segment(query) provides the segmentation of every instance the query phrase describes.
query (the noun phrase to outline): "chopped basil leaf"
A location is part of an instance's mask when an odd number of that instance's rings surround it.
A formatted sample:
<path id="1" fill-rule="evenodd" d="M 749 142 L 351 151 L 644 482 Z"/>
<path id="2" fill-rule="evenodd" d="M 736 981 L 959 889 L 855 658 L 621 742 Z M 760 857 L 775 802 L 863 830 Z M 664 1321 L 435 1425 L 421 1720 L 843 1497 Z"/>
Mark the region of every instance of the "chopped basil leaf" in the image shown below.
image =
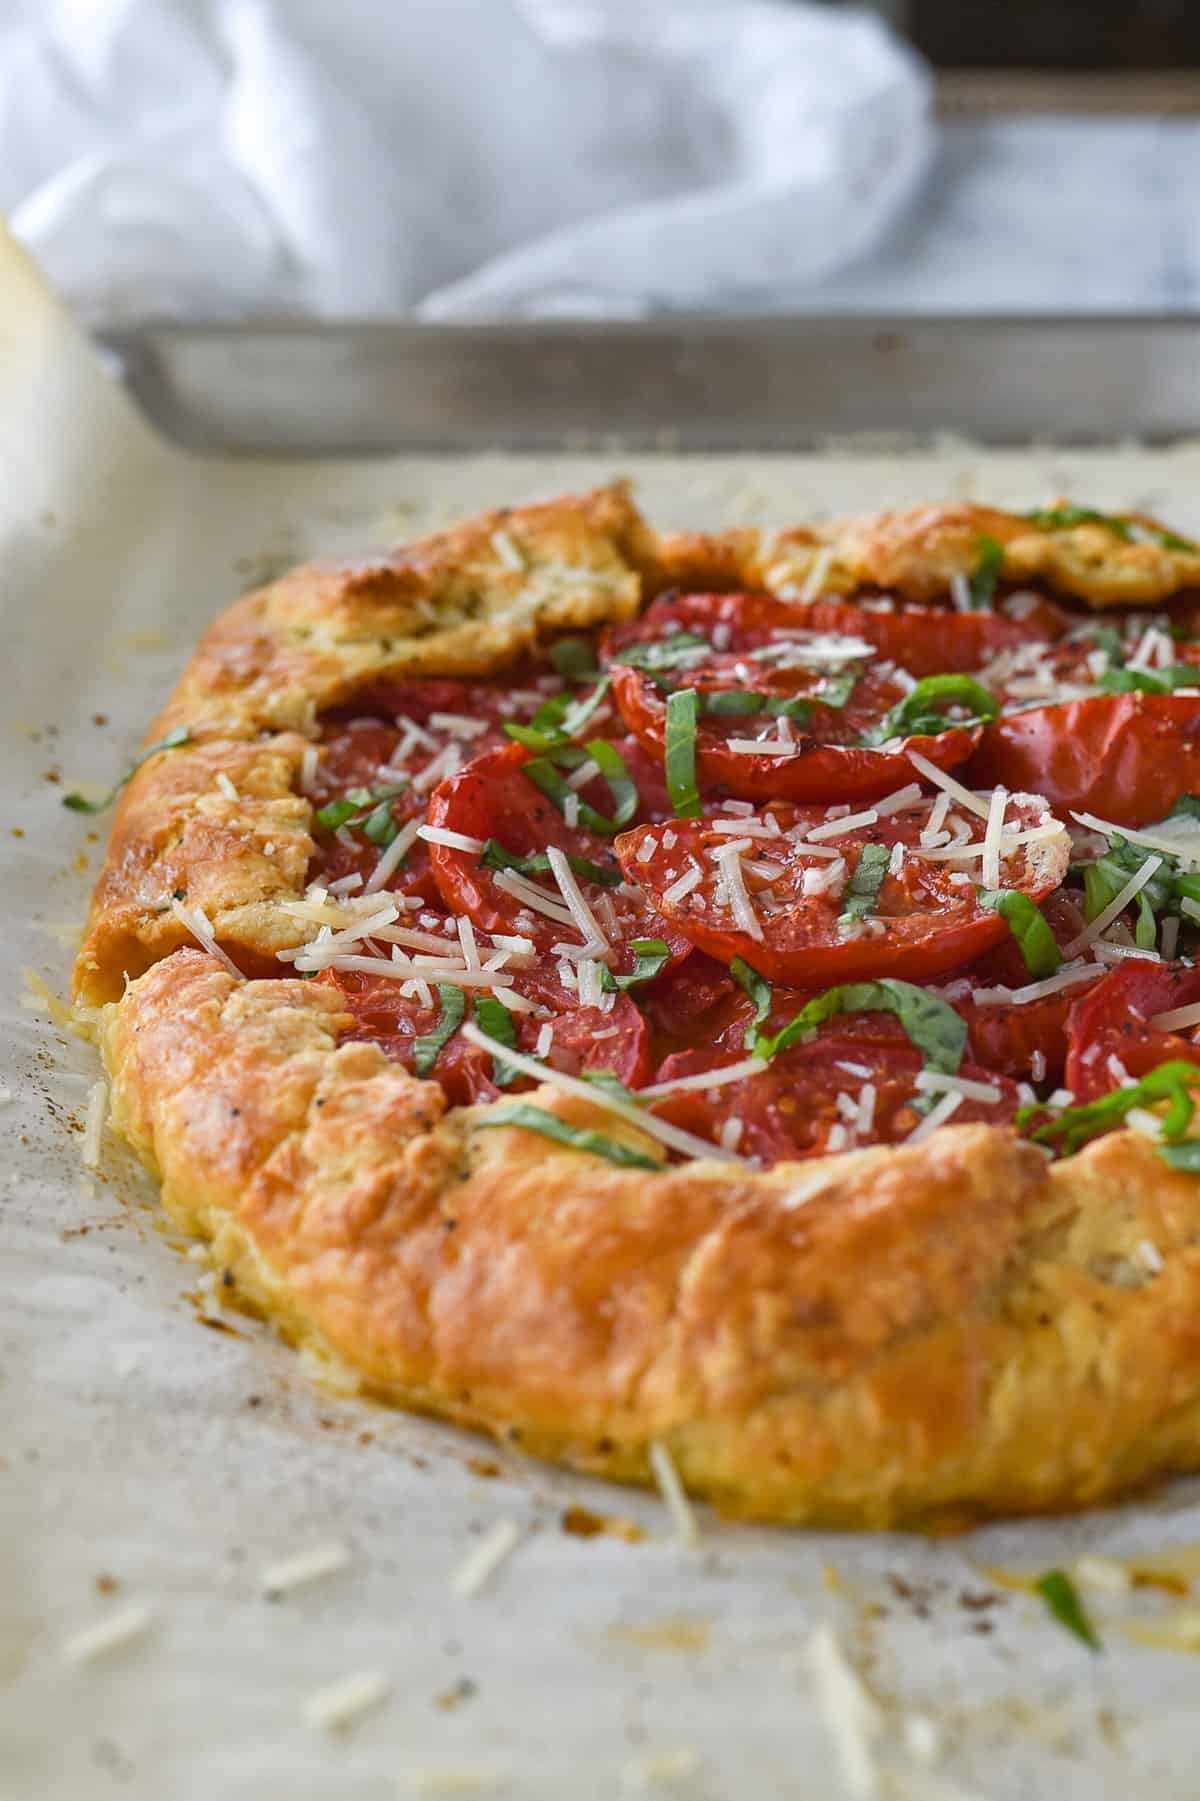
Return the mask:
<path id="1" fill-rule="evenodd" d="M 970 586 L 971 610 L 990 610 L 1004 559 L 1004 547 L 993 537 L 984 534 L 979 541 L 979 556 Z"/>
<path id="2" fill-rule="evenodd" d="M 670 956 L 670 949 L 666 942 L 660 939 L 637 939 L 630 942 L 629 948 L 635 953 L 634 969 L 628 974 L 614 976 L 607 966 L 601 964 L 600 981 L 602 989 L 607 992 L 625 991 L 653 980 L 661 971 Z"/>
<path id="3" fill-rule="evenodd" d="M 511 869 L 526 876 L 550 873 L 550 860 L 545 852 L 522 855 L 509 851 L 493 837 L 485 841 L 479 860 L 483 866 L 494 869 Z M 567 860 L 573 874 L 605 888 L 620 885 L 623 876 L 618 865 L 606 866 L 584 858 L 568 855 Z"/>
<path id="4" fill-rule="evenodd" d="M 976 894 L 977 903 L 982 907 L 999 913 L 1005 921 L 1022 954 L 1029 975 L 1036 980 L 1054 975 L 1061 965 L 1062 957 L 1052 931 L 1039 907 L 1029 896 L 1018 890 L 979 890 Z"/>
<path id="5" fill-rule="evenodd" d="M 757 1037 L 755 1054 L 769 1059 L 836 1014 L 869 1011 L 893 1012 L 928 1068 L 947 1074 L 955 1074 L 966 1048 L 967 1024 L 945 1001 L 919 987 L 897 979 L 886 978 L 878 981 L 839 985 L 815 997 L 775 1035 Z"/>
<path id="6" fill-rule="evenodd" d="M 1192 1139 L 1173 1144 L 1160 1144 L 1155 1146 L 1158 1156 L 1171 1167 L 1179 1171 L 1189 1173 L 1200 1173 L 1200 1139 Z"/>
<path id="7" fill-rule="evenodd" d="M 1146 542 L 1157 544 L 1161 548 L 1194 554 L 1198 548 L 1195 543 L 1168 528 L 1147 524 L 1140 520 L 1103 513 L 1091 508 L 1067 505 L 1055 508 L 1036 510 L 1025 515 L 1037 528 L 1048 531 L 1069 530 L 1084 524 L 1096 524 L 1106 528 L 1123 541 L 1131 543 Z"/>
<path id="8" fill-rule="evenodd" d="M 603 701 L 610 687 L 609 677 L 604 677 L 598 683 L 593 693 L 585 700 L 575 700 L 563 695 L 552 696 L 539 707 L 528 724 L 506 723 L 503 728 L 506 735 L 531 750 L 543 754 L 569 744 Z"/>
<path id="9" fill-rule="evenodd" d="M 770 983 L 746 961 L 740 957 L 735 957 L 729 967 L 731 975 L 754 1005 L 754 1012 L 745 1029 L 744 1044 L 747 1050 L 754 1045 L 761 1027 L 769 1018 L 772 1005 L 772 989 Z"/>
<path id="10" fill-rule="evenodd" d="M 1111 693 L 1142 692 L 1151 695 L 1167 695 L 1182 687 L 1200 687 L 1200 665 L 1185 663 L 1175 663 L 1151 673 L 1141 670 L 1133 670 L 1126 667 L 1110 668 L 1100 676 L 1097 685 L 1102 692 Z"/>
<path id="11" fill-rule="evenodd" d="M 316 825 L 334 832 L 342 826 L 360 826 L 374 842 L 387 845 L 396 837 L 396 830 L 391 814 L 390 802 L 409 786 L 405 781 L 371 787 L 357 787 L 318 810 L 315 816 Z"/>
<path id="12" fill-rule="evenodd" d="M 1053 1617 L 1094 1652 L 1101 1651 L 1101 1643 L 1070 1578 L 1059 1568 L 1046 1573 L 1033 1584 Z"/>
<path id="13" fill-rule="evenodd" d="M 1154 950 L 1157 939 L 1157 923 L 1155 914 L 1144 891 L 1136 896 L 1138 915 L 1134 935 L 1136 948 Z"/>
<path id="14" fill-rule="evenodd" d="M 580 1072 L 581 1079 L 595 1086 L 611 1097 L 634 1105 L 639 1104 L 639 1096 L 608 1069 L 585 1069 Z"/>
<path id="15" fill-rule="evenodd" d="M 872 728 L 862 738 L 863 745 L 878 745 L 897 737 L 921 735 L 935 736 L 953 727 L 975 726 L 992 718 L 999 712 L 999 704 L 986 688 L 969 676 L 947 673 L 925 677 Z M 965 705 L 972 709 L 970 717 L 952 721 L 944 717 L 942 709 L 953 705 Z"/>
<path id="16" fill-rule="evenodd" d="M 524 765 L 523 773 L 563 812 L 572 796 L 578 801 L 577 819 L 580 826 L 605 835 L 613 835 L 629 824 L 639 808 L 639 793 L 623 759 L 612 743 L 606 740 L 589 740 L 584 747 L 568 746 L 552 750 Z M 561 774 L 559 766 L 577 768 L 589 759 L 595 762 L 613 797 L 614 809 L 611 817 L 602 814 L 578 797 Z"/>
<path id="17" fill-rule="evenodd" d="M 567 678 L 580 680 L 597 678 L 600 673 L 596 661 L 594 645 L 588 637 L 574 635 L 559 639 L 551 648 L 549 653 L 551 664 L 557 673 Z"/>
<path id="18" fill-rule="evenodd" d="M 1182 873 L 1179 859 L 1164 851 L 1153 851 L 1130 842 L 1115 830 L 1110 835 L 1107 851 L 1093 863 L 1082 867 L 1086 915 L 1090 923 L 1114 899 L 1132 875 L 1137 874 L 1151 857 L 1159 857 L 1160 865 L 1138 893 L 1139 929 L 1145 934 L 1147 917 L 1163 913 L 1178 914 L 1184 898 L 1200 904 L 1200 875 Z M 1200 819 L 1200 798 L 1185 794 L 1177 801 L 1166 819 L 1154 823 L 1160 826 L 1181 818 Z M 1144 948 L 1151 948 L 1139 938 L 1137 942 Z"/>
<path id="19" fill-rule="evenodd" d="M 474 1021 L 481 1031 L 504 1046 L 516 1050 L 517 1036 L 512 1012 L 492 995 L 478 994 L 474 997 L 472 1008 Z M 519 1073 L 515 1068 L 493 1054 L 493 1079 L 498 1087 L 508 1087 Z"/>
<path id="20" fill-rule="evenodd" d="M 1104 651 L 1109 661 L 1110 667 L 1120 667 L 1124 662 L 1124 644 L 1119 630 L 1111 626 L 1097 626 L 1091 632 L 1091 638 L 1097 649 Z"/>
<path id="21" fill-rule="evenodd" d="M 820 704 L 837 709 L 844 708 L 865 671 L 862 663 L 851 663 L 838 671 L 824 674 L 820 694 L 814 697 Z"/>
<path id="22" fill-rule="evenodd" d="M 765 696 L 736 689 L 700 693 L 700 709 L 705 715 L 722 716 L 736 716 L 758 714 L 764 710 Z"/>
<path id="23" fill-rule="evenodd" d="M 431 1072 L 443 1048 L 462 1023 L 466 1012 L 466 998 L 462 989 L 452 984 L 438 983 L 440 1013 L 438 1024 L 429 1032 L 415 1037 L 413 1047 L 414 1070 L 416 1074 L 423 1077 Z"/>
<path id="24" fill-rule="evenodd" d="M 890 846 L 869 841 L 863 846 L 851 878 L 842 896 L 843 908 L 837 922 L 839 929 L 852 924 L 874 913 L 882 884 L 890 859 Z"/>
<path id="25" fill-rule="evenodd" d="M 1034 1128 L 1029 1135 L 1036 1143 L 1058 1143 L 1061 1154 L 1070 1155 L 1087 1142 L 1119 1124 L 1131 1108 L 1150 1106 L 1165 1100 L 1169 1108 L 1162 1122 L 1163 1136 L 1169 1140 L 1182 1138 L 1192 1120 L 1196 1105 L 1190 1090 L 1200 1086 L 1200 1066 L 1178 1058 L 1162 1063 L 1130 1087 L 1119 1088 L 1095 1100 L 1070 1107 Z M 1014 1122 L 1023 1129 L 1031 1119 L 1047 1110 L 1044 1104 L 1036 1103 L 1018 1109 Z"/>
<path id="26" fill-rule="evenodd" d="M 657 1171 L 663 1167 L 658 1160 L 593 1130 L 572 1125 L 550 1112 L 529 1104 L 516 1103 L 505 1106 L 492 1105 L 477 1122 L 480 1126 L 489 1128 L 509 1126 L 530 1130 L 570 1148 L 600 1157 L 618 1166 Z"/>
<path id="27" fill-rule="evenodd" d="M 709 652 L 712 648 L 708 639 L 696 632 L 680 631 L 663 638 L 636 642 L 618 651 L 611 660 L 648 673 L 699 660 L 695 654 L 699 651 Z"/>
<path id="28" fill-rule="evenodd" d="M 161 752 L 177 747 L 189 741 L 191 735 L 189 726 L 180 726 L 173 729 L 142 751 L 104 797 L 97 801 L 90 801 L 78 792 L 72 791 L 62 797 L 62 805 L 72 811 L 90 815 L 101 813 L 110 806 L 140 768 L 151 758 Z"/>
<path id="29" fill-rule="evenodd" d="M 695 753 L 698 698 L 695 689 L 681 689 L 671 694 L 667 700 L 665 734 L 665 773 L 668 790 L 675 814 L 680 817 L 697 817 L 701 811 L 697 782 Z"/>

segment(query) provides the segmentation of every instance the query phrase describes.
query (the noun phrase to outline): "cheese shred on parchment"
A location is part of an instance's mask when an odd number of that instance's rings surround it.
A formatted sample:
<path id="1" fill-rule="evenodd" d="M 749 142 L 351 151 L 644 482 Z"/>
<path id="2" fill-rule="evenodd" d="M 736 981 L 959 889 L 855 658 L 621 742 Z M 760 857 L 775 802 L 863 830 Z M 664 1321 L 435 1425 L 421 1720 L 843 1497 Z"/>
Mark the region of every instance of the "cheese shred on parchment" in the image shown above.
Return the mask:
<path id="1" fill-rule="evenodd" d="M 313 1693 L 304 1703 L 304 1717 L 311 1726 L 329 1731 L 342 1731 L 385 1699 L 391 1689 L 387 1677 L 377 1670 L 367 1670 L 351 1674 Z"/>
<path id="2" fill-rule="evenodd" d="M 81 1157 L 86 1167 L 93 1170 L 98 1169 L 100 1164 L 102 1143 L 102 1135 L 108 1109 L 108 1086 L 101 1078 L 93 1084 L 89 1091 L 81 1149 Z"/>
<path id="3" fill-rule="evenodd" d="M 264 1593 L 271 1596 L 281 1595 L 342 1570 L 351 1561 L 348 1547 L 339 1541 L 330 1541 L 264 1566 L 261 1576 L 261 1586 Z"/>
<path id="4" fill-rule="evenodd" d="M 516 1549 L 522 1536 L 520 1526 L 512 1519 L 502 1519 L 494 1524 L 472 1548 L 450 1575 L 450 1586 L 453 1592 L 462 1597 L 469 1597 L 479 1592 L 503 1563 Z"/>
<path id="5" fill-rule="evenodd" d="M 94 1624 L 80 1629 L 71 1635 L 62 1646 L 62 1658 L 69 1663 L 85 1662 L 118 1648 L 144 1635 L 153 1623 L 155 1616 L 151 1607 L 144 1603 L 131 1603 Z"/>
<path id="6" fill-rule="evenodd" d="M 884 1714 L 845 1655 L 831 1627 L 822 1624 L 811 1636 L 808 1647 L 808 1662 L 814 1681 L 817 1699 L 840 1764 L 846 1793 L 860 1801 L 867 1801 L 877 1793 L 874 1747 L 884 1729 Z"/>
<path id="7" fill-rule="evenodd" d="M 661 1497 L 671 1517 L 681 1543 L 689 1550 L 698 1547 L 700 1535 L 698 1523 L 673 1460 L 667 1447 L 662 1441 L 656 1440 L 650 1443 L 648 1454 L 652 1472 Z"/>

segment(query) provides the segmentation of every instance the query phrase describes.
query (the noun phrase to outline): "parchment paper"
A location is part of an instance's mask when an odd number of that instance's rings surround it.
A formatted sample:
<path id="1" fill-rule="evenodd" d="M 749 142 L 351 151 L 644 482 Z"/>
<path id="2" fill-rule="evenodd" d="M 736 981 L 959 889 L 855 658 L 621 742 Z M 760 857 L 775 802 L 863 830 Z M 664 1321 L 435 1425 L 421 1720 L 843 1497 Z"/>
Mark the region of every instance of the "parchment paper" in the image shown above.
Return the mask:
<path id="1" fill-rule="evenodd" d="M 0 581 L 3 585 L 3 1027 L 0 1120 L 0 1425 L 0 1795 L 22 1801 L 100 1797 L 362 1798 L 455 1791 L 588 1801 L 665 1786 L 705 1801 L 850 1793 L 805 1662 L 810 1633 L 827 1621 L 883 1709 L 875 1780 L 882 1795 L 1015 1799 L 1197 1795 L 1196 1665 L 1187 1655 L 1132 1645 L 1116 1619 L 1163 1616 L 1181 1604 L 1158 1591 L 1093 1601 L 1106 1649 L 1093 1657 L 1028 1595 L 995 1587 L 989 1566 L 1039 1570 L 1087 1551 L 1148 1552 L 1200 1540 L 1200 1484 L 1180 1483 L 1141 1503 L 1067 1523 L 1011 1524 L 943 1541 L 748 1530 L 703 1515 L 700 1551 L 683 1549 L 656 1500 L 519 1463 L 464 1435 L 321 1390 L 269 1330 L 222 1310 L 203 1269 L 159 1223 L 151 1185 L 107 1137 L 99 1180 L 83 1174 L 78 1131 L 94 1056 L 38 1010 L 18 971 L 29 965 L 61 993 L 104 828 L 62 810 L 62 785 L 118 774 L 208 618 L 242 586 L 298 556 L 410 534 L 482 504 L 518 500 L 604 479 L 612 461 L 571 457 L 323 464 L 198 460 L 168 451 L 132 413 L 23 260 L 0 250 Z M 1159 505 L 1182 530 L 1200 531 L 1198 452 L 993 455 L 950 449 L 934 459 L 624 460 L 655 520 L 696 525 L 972 494 L 1028 505 L 1064 491 L 1096 505 Z M 302 1704 L 314 1690 L 364 1668 L 387 1675 L 390 1697 L 340 1738 L 306 1724 Z M 273 1604 L 260 1593 L 265 1563 L 332 1538 L 351 1548 L 347 1570 Z M 69 1665 L 61 1649 L 72 1632 L 142 1599 L 157 1610 L 150 1633 L 103 1659 Z M 481 1533 L 503 1517 L 522 1526 L 521 1545 L 480 1595 L 456 1597 L 448 1577 Z M 571 1502 L 641 1523 L 643 1543 L 569 1535 L 559 1522 Z M 903 1749 L 911 1713 L 934 1721 L 946 1748 L 928 1772 Z"/>

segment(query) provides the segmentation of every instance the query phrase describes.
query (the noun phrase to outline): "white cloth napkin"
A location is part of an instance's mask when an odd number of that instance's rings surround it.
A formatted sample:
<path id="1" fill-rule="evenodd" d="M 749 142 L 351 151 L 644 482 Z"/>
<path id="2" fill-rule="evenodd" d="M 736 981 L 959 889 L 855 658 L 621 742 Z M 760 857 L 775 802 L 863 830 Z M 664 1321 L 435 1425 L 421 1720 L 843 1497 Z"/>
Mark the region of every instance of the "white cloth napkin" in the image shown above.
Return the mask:
<path id="1" fill-rule="evenodd" d="M 782 0 L 8 0 L 0 30 L 0 207 L 61 289 L 93 320 L 301 312 L 349 318 L 416 311 L 433 318 L 560 313 L 625 316 L 663 309 L 750 307 L 804 289 L 871 247 L 913 191 L 932 150 L 929 83 L 922 65 L 870 14 Z"/>

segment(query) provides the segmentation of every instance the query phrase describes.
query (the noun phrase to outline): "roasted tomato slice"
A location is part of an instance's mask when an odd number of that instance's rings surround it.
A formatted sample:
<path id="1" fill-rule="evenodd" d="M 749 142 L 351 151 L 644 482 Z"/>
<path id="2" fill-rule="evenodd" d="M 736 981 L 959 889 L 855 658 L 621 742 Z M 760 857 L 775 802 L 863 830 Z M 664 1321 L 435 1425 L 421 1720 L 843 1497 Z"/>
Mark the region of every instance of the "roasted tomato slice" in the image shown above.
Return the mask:
<path id="1" fill-rule="evenodd" d="M 608 656 L 618 656 L 628 647 L 684 631 L 706 637 L 714 650 L 748 654 L 756 661 L 763 652 L 793 648 L 799 656 L 808 642 L 827 657 L 837 637 L 863 646 L 918 678 L 946 671 L 976 671 L 1002 651 L 1059 637 L 1071 626 L 1071 616 L 1053 602 L 1035 594 L 1023 596 L 1015 614 L 1003 611 L 951 611 L 945 608 L 903 604 L 882 596 L 848 600 L 789 600 L 753 593 L 675 593 L 658 598 L 639 620 L 611 630 L 603 644 Z"/>
<path id="2" fill-rule="evenodd" d="M 965 760 L 979 741 L 981 726 L 951 726 L 935 735 L 896 736 L 887 750 L 862 744 L 863 736 L 879 728 L 910 690 L 900 679 L 877 666 L 855 675 L 853 671 L 752 665 L 731 653 L 718 655 L 684 671 L 668 671 L 671 684 L 695 689 L 701 696 L 694 765 L 700 786 L 755 800 L 864 800 L 882 795 L 912 778 L 906 752 L 915 750 L 946 770 Z M 615 663 L 612 667 L 613 691 L 625 722 L 654 756 L 665 758 L 667 698 L 657 675 Z M 730 713 L 710 710 L 757 698 L 763 711 Z M 802 708 L 800 717 L 773 716 L 772 708 Z M 747 747 L 762 741 L 762 752 Z"/>
<path id="3" fill-rule="evenodd" d="M 519 708 L 503 687 L 443 680 L 379 684 L 321 720 L 320 756 L 309 793 L 317 816 L 353 790 L 400 788 L 388 801 L 392 821 L 398 829 L 424 815 L 431 790 L 453 764 L 507 742 L 501 731 L 506 717 L 527 718 L 537 696 L 531 690 Z M 309 875 L 325 884 L 358 874 L 367 882 L 379 861 L 381 846 L 361 828 L 373 809 L 363 806 L 359 823 L 335 829 L 314 818 L 313 834 L 317 850 Z M 441 904 L 425 844 L 417 839 L 383 885 L 388 893 L 419 897 L 425 904 Z"/>
<path id="4" fill-rule="evenodd" d="M 1183 794 L 1200 791 L 1200 697 L 1179 695 L 1158 696 L 1135 692 L 1091 697 L 1007 714 L 989 724 L 963 778 L 975 785 L 1005 784 L 1017 789 L 1033 782 L 1056 811 L 1087 811 L 1120 825 L 1138 825 L 1162 818 Z"/>
<path id="5" fill-rule="evenodd" d="M 481 843 L 493 838 L 515 857 L 529 858 L 554 847 L 615 881 L 600 880 L 578 866 L 574 871 L 583 899 L 615 953 L 610 965 L 614 972 L 629 973 L 635 963 L 634 940 L 659 939 L 667 941 L 670 963 L 687 955 L 691 947 L 687 935 L 667 925 L 643 890 L 622 883 L 611 836 L 568 824 L 562 812 L 524 773 L 529 754 L 517 744 L 480 756 L 437 788 L 430 802 L 429 825 Z M 541 953 L 554 955 L 554 945 L 564 943 L 577 950 L 584 938 L 551 874 L 498 870 L 484 865 L 478 850 L 434 843 L 430 848 L 434 876 L 446 905 L 454 913 L 465 913 L 480 930 L 530 938 Z M 578 791 L 597 811 L 613 805 L 605 783 L 595 780 Z M 545 900 L 531 902 L 530 884 Z"/>
<path id="6" fill-rule="evenodd" d="M 648 1030 L 635 1003 L 626 995 L 616 995 L 609 1011 L 575 1005 L 574 998 L 552 980 L 532 977 L 518 981 L 518 991 L 535 1005 L 536 1012 L 512 1014 L 518 1051 L 537 1056 L 547 1024 L 553 1036 L 543 1058 L 548 1066 L 572 1076 L 584 1070 L 608 1071 L 631 1088 L 644 1086 L 651 1068 Z M 436 997 L 430 1005 L 400 994 L 400 982 L 367 974 L 329 970 L 314 979 L 337 990 L 355 1023 L 343 1034 L 343 1041 L 363 1040 L 379 1044 L 387 1055 L 412 1070 L 415 1038 L 435 1031 L 441 1014 Z M 502 1091 L 494 1081 L 491 1054 L 471 1045 L 457 1031 L 443 1046 L 427 1076 L 442 1085 L 452 1106 L 494 1100 Z M 534 1086 L 530 1079 L 517 1074 L 503 1093 Z"/>
<path id="7" fill-rule="evenodd" d="M 1077 985 L 1017 1003 L 997 999 L 995 990 L 1022 990 L 1034 984 L 1016 942 L 1011 936 L 939 990 L 968 1023 L 970 1054 L 977 1063 L 1017 1080 L 1059 1084 L 1066 1060 L 1068 1015 L 1084 990 Z M 1080 898 L 1060 890 L 1047 897 L 1040 906 L 1061 950 L 1076 937 L 1085 924 Z M 980 992 L 989 997 L 984 1002 L 976 998 Z"/>
<path id="8" fill-rule="evenodd" d="M 917 809 L 877 817 L 871 810 L 847 817 L 846 828 L 825 809 L 778 806 L 752 817 L 678 821 L 639 828 L 617 838 L 617 852 L 628 881 L 640 884 L 657 910 L 710 955 L 727 964 L 740 957 L 773 982 L 814 989 L 884 976 L 922 982 L 958 967 L 1003 942 L 1009 930 L 1001 915 L 978 904 L 975 880 L 981 861 L 946 860 L 949 843 L 921 847 L 934 805 L 954 823 L 932 835 L 946 841 L 954 831 L 979 844 L 984 830 L 981 819 L 962 822 L 940 802 L 925 802 Z M 1069 836 L 1036 795 L 1015 795 L 1008 800 L 999 885 L 1040 900 L 1061 884 L 1071 854 Z M 1042 834 L 1030 842 L 1019 841 L 1027 833 Z"/>
<path id="9" fill-rule="evenodd" d="M 1200 965 L 1129 959 L 1114 966 L 1071 1010 L 1065 1083 L 1077 1103 L 1093 1100 L 1121 1085 L 1126 1076 L 1141 1077 L 1165 1060 L 1183 1059 L 1200 1063 L 1200 1048 L 1196 1026 L 1158 1027 L 1153 1022 L 1157 1017 L 1200 1002 Z"/>
<path id="10" fill-rule="evenodd" d="M 868 1145 L 903 1141 L 919 1125 L 921 1116 L 914 1108 L 915 1079 L 921 1067 L 921 1057 L 907 1042 L 821 1031 L 814 1040 L 780 1053 L 765 1070 L 716 1088 L 691 1089 L 654 1102 L 654 1113 L 687 1131 L 768 1163 Z M 961 1077 L 984 1085 L 994 1099 L 963 1097 L 952 1115 L 952 1123 L 1008 1123 L 1019 1100 L 1014 1085 L 1004 1077 L 973 1066 L 963 1066 Z M 656 1072 L 655 1085 L 709 1073 L 739 1061 L 748 1053 L 731 1048 L 686 1051 L 670 1056 Z"/>

